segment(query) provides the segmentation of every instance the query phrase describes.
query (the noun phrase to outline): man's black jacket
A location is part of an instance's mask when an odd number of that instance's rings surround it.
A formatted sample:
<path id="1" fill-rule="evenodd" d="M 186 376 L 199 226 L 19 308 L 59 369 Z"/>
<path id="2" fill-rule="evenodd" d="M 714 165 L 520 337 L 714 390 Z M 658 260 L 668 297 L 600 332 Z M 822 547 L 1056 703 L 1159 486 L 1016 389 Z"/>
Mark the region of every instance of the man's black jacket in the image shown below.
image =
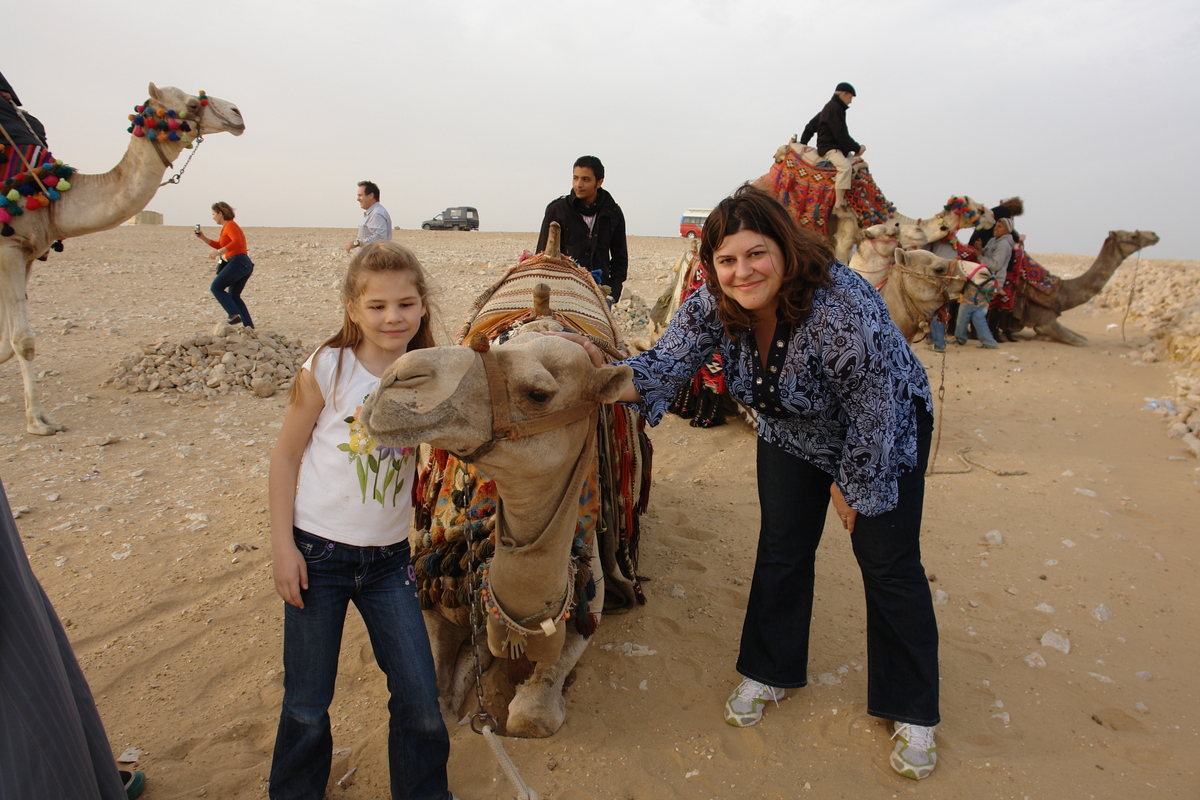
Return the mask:
<path id="1" fill-rule="evenodd" d="M 596 203 L 585 209 L 573 193 L 554 200 L 546 208 L 536 249 L 539 254 L 545 250 L 551 222 L 558 222 L 562 232 L 561 248 L 563 253 L 588 271 L 600 270 L 601 275 L 600 284 L 611 287 L 613 303 L 619 300 L 628 269 L 628 257 L 625 222 L 622 211 L 607 191 L 599 187 Z M 591 231 L 583 217 L 584 211 L 595 215 Z"/>
<path id="2" fill-rule="evenodd" d="M 821 156 L 832 149 L 840 150 L 845 156 L 856 152 L 862 147 L 849 135 L 846 123 L 847 104 L 835 93 L 819 114 L 813 117 L 805 128 L 800 140 L 802 144 L 807 144 L 815 133 L 817 137 L 816 149 Z"/>

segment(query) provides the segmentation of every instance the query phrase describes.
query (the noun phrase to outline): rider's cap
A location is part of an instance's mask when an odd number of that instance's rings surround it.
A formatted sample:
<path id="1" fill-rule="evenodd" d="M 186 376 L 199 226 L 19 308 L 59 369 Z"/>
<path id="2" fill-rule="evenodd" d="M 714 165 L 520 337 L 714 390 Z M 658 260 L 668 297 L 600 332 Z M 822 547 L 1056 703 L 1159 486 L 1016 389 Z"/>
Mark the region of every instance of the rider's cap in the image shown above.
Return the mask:
<path id="1" fill-rule="evenodd" d="M 854 87 L 850 83 L 846 82 L 841 82 L 836 86 L 835 92 L 846 92 L 856 97 L 856 93 Z"/>

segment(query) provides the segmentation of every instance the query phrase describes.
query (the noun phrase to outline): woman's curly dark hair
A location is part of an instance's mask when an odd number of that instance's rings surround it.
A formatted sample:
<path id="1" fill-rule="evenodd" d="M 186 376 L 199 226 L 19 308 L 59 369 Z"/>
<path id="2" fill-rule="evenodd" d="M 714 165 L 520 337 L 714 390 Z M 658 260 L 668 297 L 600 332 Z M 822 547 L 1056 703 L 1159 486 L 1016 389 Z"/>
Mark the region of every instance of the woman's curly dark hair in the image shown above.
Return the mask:
<path id="1" fill-rule="evenodd" d="M 813 294 L 817 288 L 831 285 L 830 270 L 834 258 L 826 239 L 813 231 L 800 228 L 780 203 L 772 195 L 747 183 L 723 200 L 709 215 L 701 232 L 700 258 L 705 270 L 707 287 L 718 303 L 718 316 L 731 339 L 741 332 L 755 329 L 753 316 L 737 302 L 724 294 L 717 278 L 712 256 L 727 237 L 744 230 L 754 231 L 772 239 L 782 251 L 783 263 L 780 270 L 782 281 L 779 293 L 779 315 L 793 325 L 803 322 L 811 311 Z"/>

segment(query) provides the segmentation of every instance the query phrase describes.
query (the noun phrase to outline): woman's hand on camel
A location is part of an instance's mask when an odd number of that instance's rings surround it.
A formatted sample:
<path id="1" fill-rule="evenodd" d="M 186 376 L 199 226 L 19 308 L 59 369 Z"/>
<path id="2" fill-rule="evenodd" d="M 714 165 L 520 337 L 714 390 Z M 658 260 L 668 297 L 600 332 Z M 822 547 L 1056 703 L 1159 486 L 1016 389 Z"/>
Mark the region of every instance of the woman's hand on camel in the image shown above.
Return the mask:
<path id="1" fill-rule="evenodd" d="M 594 367 L 600 367 L 606 364 L 604 355 L 596 345 L 589 339 L 581 334 L 566 332 L 555 332 L 543 331 L 544 335 L 557 336 L 576 343 L 583 347 L 587 353 Z"/>
<path id="2" fill-rule="evenodd" d="M 212 259 L 216 259 L 222 255 L 221 251 L 217 250 L 213 250 L 208 256 Z"/>
<path id="3" fill-rule="evenodd" d="M 856 518 L 858 512 L 849 506 L 836 483 L 832 483 L 830 487 L 830 493 L 833 504 L 838 515 L 848 533 L 853 534 Z"/>
<path id="4" fill-rule="evenodd" d="M 308 590 L 308 580 L 306 562 L 298 549 L 293 545 L 286 548 L 277 548 L 274 557 L 272 569 L 275 587 L 279 595 L 288 603 L 303 610 L 304 604 L 301 595 L 301 590 Z"/>

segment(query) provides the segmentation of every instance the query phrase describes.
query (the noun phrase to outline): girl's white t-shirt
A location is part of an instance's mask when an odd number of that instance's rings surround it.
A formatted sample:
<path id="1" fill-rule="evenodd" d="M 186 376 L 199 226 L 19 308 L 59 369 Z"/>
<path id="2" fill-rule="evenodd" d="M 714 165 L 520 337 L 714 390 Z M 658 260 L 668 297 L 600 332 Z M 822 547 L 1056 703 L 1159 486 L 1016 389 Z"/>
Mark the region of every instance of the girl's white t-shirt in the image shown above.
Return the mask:
<path id="1" fill-rule="evenodd" d="M 380 381 L 361 364 L 350 349 L 322 348 L 302 364 L 312 372 L 325 403 L 310 437 L 301 465 L 294 508 L 294 525 L 302 530 L 337 542 L 360 546 L 382 546 L 395 544 L 407 538 L 412 518 L 412 486 L 415 475 L 415 454 L 411 448 L 385 448 L 370 438 L 357 418 L 363 402 Z M 339 353 L 343 360 L 335 391 L 334 382 Z"/>

